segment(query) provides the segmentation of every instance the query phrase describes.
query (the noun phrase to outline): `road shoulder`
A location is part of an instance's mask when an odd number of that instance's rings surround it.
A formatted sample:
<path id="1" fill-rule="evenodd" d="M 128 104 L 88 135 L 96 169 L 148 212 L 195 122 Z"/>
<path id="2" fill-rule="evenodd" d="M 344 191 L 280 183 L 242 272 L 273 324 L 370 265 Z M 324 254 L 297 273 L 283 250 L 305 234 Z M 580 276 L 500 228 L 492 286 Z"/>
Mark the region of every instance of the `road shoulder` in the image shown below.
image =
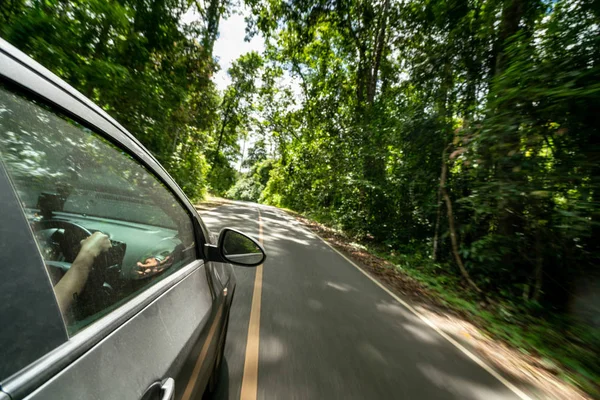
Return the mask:
<path id="1" fill-rule="evenodd" d="M 491 338 L 480 329 L 465 315 L 444 305 L 433 291 L 429 290 L 419 282 L 402 273 L 389 262 L 370 253 L 350 241 L 339 232 L 315 222 L 289 210 L 280 210 L 293 218 L 310 231 L 316 234 L 334 249 L 353 262 L 359 268 L 416 311 L 420 316 L 429 321 L 442 333 L 448 336 L 455 346 L 461 346 L 481 360 L 504 379 L 532 398 L 555 399 L 592 399 L 587 394 L 560 379 L 556 367 L 545 365 L 543 360 L 530 354 L 524 354 L 502 342 Z"/>

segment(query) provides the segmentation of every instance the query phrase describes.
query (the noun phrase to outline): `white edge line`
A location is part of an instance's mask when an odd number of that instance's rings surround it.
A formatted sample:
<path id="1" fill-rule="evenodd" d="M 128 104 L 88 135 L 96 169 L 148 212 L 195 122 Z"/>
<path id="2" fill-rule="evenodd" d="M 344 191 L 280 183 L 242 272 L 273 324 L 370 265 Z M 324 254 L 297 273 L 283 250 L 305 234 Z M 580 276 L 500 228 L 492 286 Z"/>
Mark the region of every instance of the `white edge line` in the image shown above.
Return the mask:
<path id="1" fill-rule="evenodd" d="M 304 227 L 303 224 L 299 223 L 302 229 L 309 233 L 314 235 L 326 244 L 330 248 L 342 257 L 378 286 L 386 292 L 398 302 L 418 317 L 441 336 L 453 345 L 473 361 L 485 370 L 523 400 L 531 400 L 533 399 L 506 379 L 490 366 L 454 339 L 439 328 L 430 320 L 419 312 L 405 301 L 392 292 L 380 282 L 365 271 L 355 263 L 320 236 Z M 298 222 L 295 218 L 294 221 Z"/>

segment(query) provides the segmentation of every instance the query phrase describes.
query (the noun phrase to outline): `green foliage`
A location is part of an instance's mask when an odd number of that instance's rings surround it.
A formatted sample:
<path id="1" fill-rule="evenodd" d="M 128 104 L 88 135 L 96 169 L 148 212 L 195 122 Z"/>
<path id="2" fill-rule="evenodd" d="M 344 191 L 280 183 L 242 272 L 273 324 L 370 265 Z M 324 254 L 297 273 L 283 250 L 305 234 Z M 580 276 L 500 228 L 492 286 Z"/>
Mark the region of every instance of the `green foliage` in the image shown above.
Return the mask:
<path id="1" fill-rule="evenodd" d="M 235 172 L 230 163 L 237 155 L 239 151 L 237 142 L 239 138 L 246 136 L 252 121 L 251 111 L 253 107 L 253 100 L 257 91 L 255 82 L 263 64 L 263 58 L 256 52 L 250 52 L 239 57 L 228 71 L 232 81 L 225 91 L 220 108 L 221 119 L 216 137 L 215 146 L 211 146 L 209 151 L 213 167 L 209 175 L 210 186 L 216 194 L 222 195 L 235 183 Z"/>
<path id="2" fill-rule="evenodd" d="M 512 311 L 525 319 L 534 316 L 548 328 L 564 320 L 598 325 L 598 308 L 585 285 L 600 286 L 599 256 L 600 252 L 600 123 L 600 60 L 599 9 L 593 1 L 485 0 L 470 2 L 315 1 L 247 0 L 252 12 L 249 34 L 259 32 L 267 39 L 263 83 L 259 97 L 260 131 L 274 149 L 275 164 L 259 200 L 302 212 L 343 230 L 351 236 L 395 253 L 417 249 L 424 262 L 433 258 L 446 271 L 437 278 L 432 270 L 420 272 L 439 289 L 458 288 L 454 296 L 457 306 L 466 308 L 485 300 L 509 303 Z M 587 355 L 571 347 L 560 358 L 565 364 L 570 350 L 583 370 L 598 369 L 598 365 L 583 360 Z M 301 92 L 290 100 L 290 88 L 282 71 L 294 78 Z M 502 313 L 494 309 L 495 328 L 502 330 Z M 468 277 L 480 291 L 464 293 Z M 540 336 L 521 333 L 524 341 L 535 341 Z M 547 349 L 558 344 L 550 339 L 541 347 Z M 404 268 L 420 271 L 412 260 Z"/>
<path id="3" fill-rule="evenodd" d="M 497 296 L 543 303 L 543 310 L 566 310 L 579 278 L 591 274 L 597 281 L 600 277 L 594 266 L 599 248 L 592 238 L 599 233 L 600 176 L 598 108 L 600 101 L 600 42 L 597 32 L 597 9 L 587 2 L 560 1 L 548 4 L 533 0 L 506 2 L 483 1 L 465 4 L 373 1 L 330 2 L 302 1 L 289 6 L 279 0 L 249 1 L 253 14 L 249 32 L 258 31 L 268 38 L 265 71 L 270 71 L 260 92 L 261 130 L 275 147 L 275 165 L 260 200 L 315 215 L 328 215 L 332 222 L 352 235 L 397 249 L 414 242 L 427 243 L 440 261 L 462 258 L 466 271 L 487 296 Z M 302 93 L 292 101 L 286 96 L 280 69 L 286 70 L 298 83 Z M 452 207 L 458 247 L 455 255 L 450 244 L 450 224 L 447 203 Z M 447 201 L 438 192 L 441 184 L 449 195 Z"/>
<path id="4" fill-rule="evenodd" d="M 236 172 L 234 168 L 232 168 L 227 159 L 221 155 L 218 159 L 220 162 L 213 165 L 209 175 L 209 185 L 213 193 L 217 195 L 224 195 L 236 182 Z"/>
<path id="5" fill-rule="evenodd" d="M 168 169 L 171 175 L 176 181 L 189 198 L 194 199 L 202 199 L 206 194 L 206 186 L 207 188 L 206 178 L 209 168 L 205 155 L 201 152 L 194 149 L 192 145 L 184 143 L 180 143 L 173 154 L 168 165 Z"/>
<path id="6" fill-rule="evenodd" d="M 235 182 L 235 185 L 228 190 L 226 196 L 233 199 L 239 200 L 256 202 L 262 199 L 262 195 L 266 185 L 270 177 L 270 173 L 274 167 L 274 160 L 270 159 L 263 159 L 262 161 L 258 161 L 253 165 L 248 173 L 243 175 L 240 179 Z"/>
<path id="7" fill-rule="evenodd" d="M 207 164 L 217 128 L 219 97 L 211 78 L 217 67 L 212 57 L 212 48 L 221 14 L 227 13 L 228 1 L 206 1 L 206 10 L 199 10 L 200 3 L 181 0 L 163 0 L 148 2 L 138 0 L 110 1 L 100 0 L 78 1 L 44 0 L 23 1 L 13 0 L 0 3 L 0 35 L 72 85 L 108 112 L 142 142 L 170 172 L 191 199 L 199 199 L 208 187 L 207 173 L 211 170 Z M 193 9 L 204 19 L 184 23 L 182 16 Z"/>
<path id="8" fill-rule="evenodd" d="M 235 185 L 228 190 L 226 194 L 226 197 L 237 200 L 247 201 L 251 201 L 256 202 L 260 197 L 263 188 L 261 184 L 252 178 L 254 176 L 246 176 L 236 181 Z"/>

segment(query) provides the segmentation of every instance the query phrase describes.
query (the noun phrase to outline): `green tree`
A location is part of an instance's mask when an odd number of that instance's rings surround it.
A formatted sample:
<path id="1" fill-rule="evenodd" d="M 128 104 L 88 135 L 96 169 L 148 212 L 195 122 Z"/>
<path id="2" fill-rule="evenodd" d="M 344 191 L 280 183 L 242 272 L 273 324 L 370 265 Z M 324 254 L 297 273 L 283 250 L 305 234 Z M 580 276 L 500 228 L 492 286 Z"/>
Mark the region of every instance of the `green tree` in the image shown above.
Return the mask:
<path id="1" fill-rule="evenodd" d="M 597 279 L 598 245 L 591 239 L 598 230 L 598 131 L 597 116 L 599 67 L 598 62 L 597 8 L 590 1 L 546 3 L 534 0 L 455 2 L 322 1 L 310 0 L 294 2 L 250 0 L 252 15 L 248 33 L 260 31 L 267 39 L 266 70 L 281 70 L 298 80 L 301 94 L 292 108 L 274 94 L 275 82 L 262 92 L 262 129 L 276 145 L 276 162 L 262 196 L 265 201 L 312 213 L 337 225 L 358 237 L 396 250 L 423 253 L 452 268 L 448 273 L 461 276 L 474 291 L 488 297 L 502 296 L 529 307 L 538 303 L 548 310 L 567 307 L 580 277 L 592 275 Z M 273 79 L 282 83 L 284 73 L 278 72 Z"/>
<path id="2" fill-rule="evenodd" d="M 29 2 L 11 1 L 0 4 L 0 34 L 9 41 L 71 84 L 111 114 L 141 141 L 171 173 L 191 198 L 199 198 L 207 187 L 206 176 L 209 169 L 206 157 L 207 146 L 213 133 L 218 111 L 218 95 L 210 78 L 217 68 L 211 55 L 220 16 L 224 11 L 224 2 L 215 10 L 210 3 L 207 10 L 200 9 L 201 4 L 180 0 L 156 0 L 148 2 L 138 0 L 106 1 L 93 0 L 80 2 L 54 0 Z M 214 21 L 205 23 L 201 20 L 184 23 L 183 14 L 193 11 Z M 193 38 L 201 38 L 202 43 Z"/>
<path id="3" fill-rule="evenodd" d="M 215 192 L 221 194 L 227 191 L 233 184 L 235 180 L 235 171 L 231 165 L 234 159 L 239 153 L 238 140 L 249 131 L 251 120 L 251 112 L 257 88 L 256 81 L 263 63 L 262 57 L 257 52 L 251 52 L 239 57 L 228 71 L 232 82 L 224 92 L 220 108 L 220 120 L 216 136 L 215 146 L 211 148 L 209 154 L 212 168 L 209 174 L 209 181 L 212 188 Z"/>

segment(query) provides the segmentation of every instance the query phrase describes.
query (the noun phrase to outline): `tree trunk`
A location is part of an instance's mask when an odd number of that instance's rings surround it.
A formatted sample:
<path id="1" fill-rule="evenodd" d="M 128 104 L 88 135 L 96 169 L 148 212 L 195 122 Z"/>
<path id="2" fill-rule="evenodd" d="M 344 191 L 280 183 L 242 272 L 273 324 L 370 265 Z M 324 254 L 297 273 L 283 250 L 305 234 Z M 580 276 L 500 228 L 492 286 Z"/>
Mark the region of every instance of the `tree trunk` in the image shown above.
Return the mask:
<path id="1" fill-rule="evenodd" d="M 536 258 L 536 262 L 534 274 L 534 285 L 532 297 L 531 297 L 533 301 L 538 301 L 540 297 L 542 291 L 543 277 L 543 247 L 541 235 L 541 229 L 539 226 L 536 232 L 536 241 L 535 246 Z"/>
<path id="2" fill-rule="evenodd" d="M 370 81 L 370 67 L 366 65 L 366 51 L 362 45 L 359 49 L 359 67 L 357 73 L 357 101 L 359 113 L 363 111 L 367 88 Z"/>
<path id="3" fill-rule="evenodd" d="M 452 246 L 454 256 L 457 264 L 463 277 L 467 282 L 476 292 L 481 293 L 481 290 L 471 278 L 463 263 L 459 253 L 458 241 L 454 224 L 453 210 L 451 200 L 447 192 L 445 185 L 446 183 L 448 166 L 445 160 L 445 154 L 450 146 L 448 146 L 444 151 L 444 155 L 440 183 L 440 188 L 441 194 L 446 203 L 448 222 Z"/>
<path id="4" fill-rule="evenodd" d="M 218 34 L 219 23 L 221 14 L 220 14 L 222 5 L 220 0 L 210 0 L 210 2 L 206 12 L 206 16 L 207 22 L 206 31 L 205 35 L 203 39 L 203 46 L 206 52 L 212 57 L 213 48 Z M 199 7 L 198 3 L 196 7 Z"/>
<path id="5" fill-rule="evenodd" d="M 229 115 L 231 111 L 231 107 L 229 106 L 228 106 L 224 115 L 222 124 L 217 144 L 213 158 L 212 166 L 214 167 L 216 164 L 220 150 L 224 133 L 225 129 L 229 122 Z M 212 173 L 213 169 L 211 168 L 209 172 L 209 177 Z"/>
<path id="6" fill-rule="evenodd" d="M 389 0 L 385 0 L 380 20 L 381 20 L 376 39 L 376 44 L 375 55 L 372 72 L 370 75 L 370 81 L 367 90 L 367 100 L 369 104 L 373 104 L 375 95 L 376 93 L 378 77 L 382 57 L 385 46 L 387 24 L 389 11 Z"/>
<path id="7" fill-rule="evenodd" d="M 442 153 L 442 162 L 440 179 L 440 183 L 438 188 L 437 199 L 437 211 L 435 229 L 433 241 L 432 259 L 435 261 L 437 260 L 437 253 L 438 247 L 439 233 L 441 218 L 441 211 L 443 199 L 442 198 L 442 186 L 445 179 L 446 161 L 445 159 L 446 157 L 447 148 L 445 148 Z"/>
<path id="8" fill-rule="evenodd" d="M 448 97 L 453 84 L 453 79 L 450 61 L 445 57 L 444 64 L 444 73 L 441 88 L 440 87 L 441 92 L 437 99 L 437 108 L 438 114 L 443 118 L 444 131 L 448 130 L 448 137 L 444 137 L 444 140 L 449 139 L 451 129 L 451 125 L 448 124 Z M 443 191 L 447 175 L 446 155 L 451 145 L 447 145 L 442 152 L 441 163 L 440 181 L 438 189 L 437 202 L 437 211 L 432 256 L 434 262 L 437 258 L 437 254 L 439 235 L 439 231 L 441 219 L 441 210 L 443 198 Z M 446 132 L 442 135 L 446 136 Z"/>
<path id="9" fill-rule="evenodd" d="M 246 144 L 246 140 L 247 136 L 245 135 L 244 134 L 244 139 L 242 148 L 241 155 L 240 165 L 238 170 L 238 173 L 242 174 L 241 173 L 242 165 L 244 161 L 244 156 Z"/>
<path id="10" fill-rule="evenodd" d="M 493 70 L 493 77 L 503 72 L 506 67 L 507 61 L 506 55 L 507 45 L 507 40 L 517 33 L 519 29 L 519 24 L 524 13 L 524 9 L 522 0 L 504 0 L 503 7 L 497 42 L 495 44 L 495 62 L 492 66 Z"/>
<path id="11" fill-rule="evenodd" d="M 493 77 L 498 78 L 510 64 L 510 55 L 508 51 L 509 39 L 515 36 L 519 31 L 519 24 L 524 15 L 525 8 L 524 4 L 525 0 L 504 0 L 498 35 L 495 45 L 495 63 L 493 67 Z M 500 132 L 498 141 L 505 155 L 511 153 L 515 156 L 502 157 L 495 172 L 495 179 L 503 184 L 513 187 L 518 187 L 524 184 L 523 177 L 514 171 L 521 164 L 520 153 L 520 136 L 519 129 L 511 131 Z M 514 238 L 517 233 L 523 230 L 522 217 L 524 206 L 522 199 L 512 196 L 506 198 L 498 204 L 499 208 L 498 215 L 498 233 L 506 238 Z M 502 255 L 502 265 L 511 266 L 520 261 L 513 251 L 509 250 Z M 512 112 L 515 105 L 513 101 L 502 102 L 498 114 Z"/>
<path id="12" fill-rule="evenodd" d="M 435 230 L 433 241 L 432 260 L 435 261 L 437 260 L 437 255 L 439 235 L 439 230 L 441 219 L 441 213 L 442 199 L 441 190 L 438 190 L 437 211 L 436 219 Z"/>
<path id="13" fill-rule="evenodd" d="M 171 155 L 172 154 L 174 154 L 177 148 L 177 146 L 179 139 L 179 129 L 177 129 L 172 145 Z"/>

